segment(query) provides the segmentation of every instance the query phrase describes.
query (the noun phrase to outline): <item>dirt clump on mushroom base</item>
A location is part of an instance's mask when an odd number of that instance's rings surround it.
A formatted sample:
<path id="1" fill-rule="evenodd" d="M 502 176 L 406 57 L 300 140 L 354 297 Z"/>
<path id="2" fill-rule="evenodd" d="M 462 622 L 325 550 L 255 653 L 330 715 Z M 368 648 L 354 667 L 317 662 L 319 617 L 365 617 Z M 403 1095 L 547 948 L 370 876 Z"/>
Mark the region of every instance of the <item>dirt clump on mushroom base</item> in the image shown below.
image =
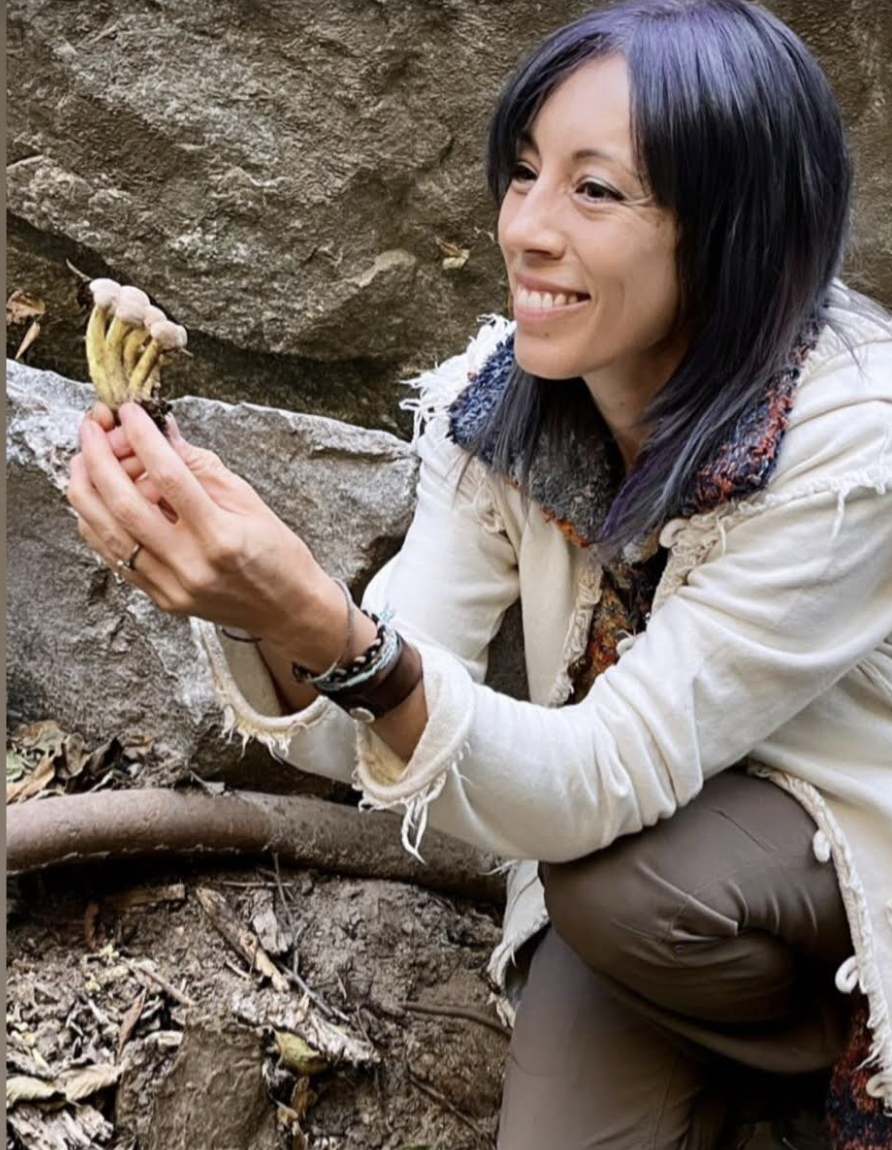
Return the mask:
<path id="1" fill-rule="evenodd" d="M 267 858 L 252 868 L 183 861 L 163 867 L 151 862 L 82 866 L 21 876 L 12 882 L 8 937 L 7 1075 L 25 1083 L 23 1100 L 11 1106 L 8 1136 L 11 1150 L 80 1146 L 76 1130 L 91 1131 L 83 1144 L 120 1150 L 196 1150 L 249 1147 L 253 1150 L 449 1150 L 493 1146 L 507 1043 L 495 1015 L 484 974 L 488 954 L 498 938 L 499 911 L 400 883 L 351 879 L 304 869 L 274 868 Z M 294 972 L 325 1016 L 377 1056 L 374 1065 L 304 1066 L 286 1058 L 281 1019 L 306 999 Z M 287 991 L 276 991 L 238 956 L 215 929 L 195 894 L 202 887 L 217 891 L 292 983 Z M 27 1082 L 65 1084 L 93 1068 L 98 1086 L 91 1094 L 78 1077 L 76 1099 L 32 1100 Z M 18 1136 L 16 1130 L 44 1130 L 47 1140 Z M 446 1011 L 422 1014 L 405 1003 Z M 257 1026 L 244 1021 L 249 1016 L 271 1022 Z M 64 1118 L 67 1137 L 53 1133 Z"/>

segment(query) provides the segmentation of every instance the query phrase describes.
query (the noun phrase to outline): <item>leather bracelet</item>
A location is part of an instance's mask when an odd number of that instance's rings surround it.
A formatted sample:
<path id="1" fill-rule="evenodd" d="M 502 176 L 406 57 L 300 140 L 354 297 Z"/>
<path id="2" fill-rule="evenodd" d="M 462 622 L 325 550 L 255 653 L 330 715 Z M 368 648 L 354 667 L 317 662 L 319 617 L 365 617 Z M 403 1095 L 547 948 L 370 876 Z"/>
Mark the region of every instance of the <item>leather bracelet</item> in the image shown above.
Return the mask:
<path id="1" fill-rule="evenodd" d="M 354 718 L 365 723 L 371 723 L 399 705 L 409 696 L 423 676 L 423 668 L 419 652 L 397 631 L 398 654 L 380 675 L 367 683 L 329 694 L 324 691 L 319 691 Z"/>

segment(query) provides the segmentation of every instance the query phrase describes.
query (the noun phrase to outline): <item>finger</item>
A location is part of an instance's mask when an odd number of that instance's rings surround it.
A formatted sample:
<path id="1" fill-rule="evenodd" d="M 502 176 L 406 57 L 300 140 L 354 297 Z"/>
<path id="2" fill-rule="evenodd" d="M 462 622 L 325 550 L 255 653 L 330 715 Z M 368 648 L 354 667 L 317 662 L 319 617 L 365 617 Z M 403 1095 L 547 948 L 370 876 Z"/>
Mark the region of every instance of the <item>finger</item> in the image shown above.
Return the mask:
<path id="1" fill-rule="evenodd" d="M 219 519 L 219 509 L 181 456 L 182 445 L 172 446 L 146 413 L 136 404 L 131 402 L 123 405 L 119 414 L 135 454 L 141 459 L 146 470 L 173 511 L 201 538 L 217 535 L 214 525 Z"/>
<path id="2" fill-rule="evenodd" d="M 110 447 L 117 458 L 122 459 L 134 456 L 134 451 L 126 432 L 123 427 L 116 427 L 107 433 L 107 438 Z"/>
<path id="3" fill-rule="evenodd" d="M 140 460 L 135 456 L 129 456 L 119 460 L 121 466 L 125 473 L 130 478 L 135 481 L 145 474 L 145 470 Z"/>
<path id="4" fill-rule="evenodd" d="M 106 434 L 88 421 L 81 426 L 82 457 L 86 473 L 106 516 L 110 518 L 115 528 L 134 539 L 138 539 L 156 554 L 168 556 L 175 547 L 171 525 L 155 504 L 143 498 L 109 447 Z M 96 527 L 96 522 L 91 518 L 91 525 Z"/>
<path id="5" fill-rule="evenodd" d="M 115 418 L 114 414 L 109 406 L 102 402 L 96 402 L 90 410 L 87 417 L 92 419 L 98 423 L 104 430 L 109 431 L 115 427 Z"/>
<path id="6" fill-rule="evenodd" d="M 78 514 L 78 526 L 83 536 L 85 528 L 90 534 L 91 546 L 106 562 L 113 565 L 119 558 L 125 558 L 133 548 L 134 538 L 125 533 L 109 513 L 91 482 L 82 455 L 76 454 L 71 461 L 71 479 L 67 491 L 68 501 Z"/>
<path id="7" fill-rule="evenodd" d="M 176 614 L 187 614 L 187 607 L 182 590 L 170 572 L 153 554 L 143 547 L 137 554 L 132 568 L 118 568 L 116 559 L 102 555 L 102 542 L 85 521 L 79 519 L 79 532 L 87 544 L 102 557 L 113 575 L 144 592 L 163 610 Z"/>

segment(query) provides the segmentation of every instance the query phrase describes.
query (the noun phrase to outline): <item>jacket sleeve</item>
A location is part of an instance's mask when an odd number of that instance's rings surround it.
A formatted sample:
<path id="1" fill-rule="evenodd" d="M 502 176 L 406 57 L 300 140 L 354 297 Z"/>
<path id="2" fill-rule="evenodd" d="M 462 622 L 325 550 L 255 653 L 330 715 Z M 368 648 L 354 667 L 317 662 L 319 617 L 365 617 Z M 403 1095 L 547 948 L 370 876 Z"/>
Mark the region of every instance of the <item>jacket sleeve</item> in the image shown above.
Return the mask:
<path id="1" fill-rule="evenodd" d="M 357 775 L 367 806 L 403 808 L 403 843 L 416 851 L 426 824 L 506 857 L 564 861 L 582 856 L 670 815 L 697 795 L 707 778 L 737 762 L 815 700 L 892 632 L 892 428 L 888 403 L 868 405 L 849 445 L 837 409 L 812 422 L 809 432 L 816 446 L 805 450 L 785 481 L 713 522 L 705 557 L 658 610 L 618 662 L 598 678 L 581 704 L 554 709 L 504 696 L 478 683 L 469 672 L 486 636 L 474 627 L 462 634 L 462 621 L 478 596 L 492 594 L 502 581 L 474 547 L 474 536 L 449 525 L 446 454 L 431 450 L 423 478 L 423 497 L 396 571 L 394 587 L 410 597 L 430 716 L 409 762 L 404 764 L 370 727 L 357 731 Z M 464 660 L 448 649 L 445 625 L 458 628 Z M 508 553 L 494 549 L 493 560 L 508 575 Z M 696 537 L 677 538 L 674 549 L 699 545 Z M 471 549 L 464 559 L 446 547 Z M 436 601 L 444 594 L 452 601 L 447 609 Z M 678 521 L 690 537 L 694 526 Z"/>
<path id="2" fill-rule="evenodd" d="M 413 442 L 420 461 L 415 512 L 401 550 L 372 577 L 362 597 L 362 607 L 379 613 L 388 604 L 394 608 L 392 624 L 425 650 L 446 653 L 460 683 L 482 683 L 486 676 L 489 644 L 499 630 L 506 610 L 519 596 L 516 556 L 493 501 L 484 465 L 472 457 L 466 473 L 459 479 L 467 454 L 444 436 L 446 420 L 441 405 L 437 416 L 432 413 L 422 434 L 422 419 Z M 283 714 L 266 665 L 253 646 L 222 638 L 212 624 L 193 619 L 193 632 L 211 670 L 217 696 L 224 709 L 224 732 L 264 741 L 273 753 L 303 770 L 348 782 L 354 777 L 356 729 L 363 726 L 322 695 L 300 713 Z M 465 356 L 448 361 L 448 391 L 466 377 Z M 430 390 L 432 373 L 422 379 Z"/>

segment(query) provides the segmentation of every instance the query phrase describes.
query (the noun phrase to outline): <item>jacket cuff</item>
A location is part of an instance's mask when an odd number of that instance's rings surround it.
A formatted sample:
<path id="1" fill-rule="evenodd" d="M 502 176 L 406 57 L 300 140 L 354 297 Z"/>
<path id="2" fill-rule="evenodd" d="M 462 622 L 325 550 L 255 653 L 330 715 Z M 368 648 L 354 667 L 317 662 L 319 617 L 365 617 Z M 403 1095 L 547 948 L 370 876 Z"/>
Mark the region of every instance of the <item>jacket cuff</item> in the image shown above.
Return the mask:
<path id="1" fill-rule="evenodd" d="M 428 821 L 428 806 L 441 793 L 450 774 L 455 771 L 469 748 L 467 737 L 473 716 L 475 684 L 460 660 L 443 648 L 429 641 L 419 640 L 412 636 L 410 640 L 417 648 L 422 658 L 424 687 L 428 720 L 408 764 L 367 724 L 357 723 L 355 788 L 362 792 L 361 807 L 372 809 L 403 808 L 402 841 L 407 851 L 421 859 L 418 849 Z"/>
<path id="2" fill-rule="evenodd" d="M 286 757 L 295 736 L 343 713 L 329 700 L 320 694 L 308 707 L 293 713 L 285 713 L 279 700 L 271 673 L 255 645 L 227 639 L 209 622 L 192 617 L 191 624 L 193 637 L 200 652 L 209 666 L 213 687 L 223 711 L 223 736 L 240 735 L 244 746 L 251 738 L 258 740 L 279 757 Z"/>

